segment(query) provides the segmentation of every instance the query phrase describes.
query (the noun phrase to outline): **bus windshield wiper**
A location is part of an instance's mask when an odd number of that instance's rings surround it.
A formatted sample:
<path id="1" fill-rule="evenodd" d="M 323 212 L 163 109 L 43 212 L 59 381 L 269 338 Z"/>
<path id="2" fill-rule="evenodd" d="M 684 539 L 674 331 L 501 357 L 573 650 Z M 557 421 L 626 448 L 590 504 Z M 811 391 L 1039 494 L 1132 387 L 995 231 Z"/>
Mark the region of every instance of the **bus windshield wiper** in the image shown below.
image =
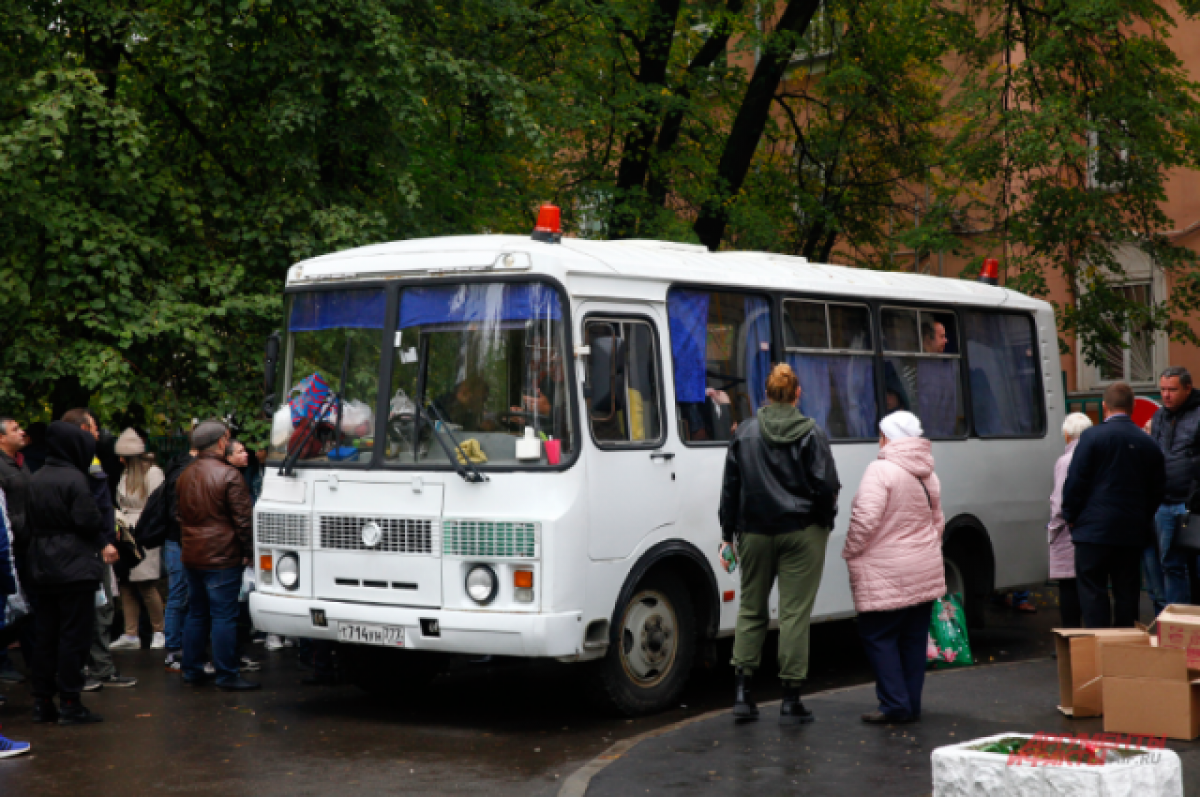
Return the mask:
<path id="1" fill-rule="evenodd" d="M 435 404 L 431 402 L 427 407 L 428 411 L 435 417 L 437 422 L 425 418 L 427 424 L 433 428 L 434 436 L 438 441 L 456 469 L 459 476 L 469 483 L 481 483 L 489 481 L 488 477 L 480 472 L 464 451 L 449 429 L 447 421 Z M 459 457 L 452 451 L 443 438 L 438 435 L 439 431 L 451 440 Z"/>

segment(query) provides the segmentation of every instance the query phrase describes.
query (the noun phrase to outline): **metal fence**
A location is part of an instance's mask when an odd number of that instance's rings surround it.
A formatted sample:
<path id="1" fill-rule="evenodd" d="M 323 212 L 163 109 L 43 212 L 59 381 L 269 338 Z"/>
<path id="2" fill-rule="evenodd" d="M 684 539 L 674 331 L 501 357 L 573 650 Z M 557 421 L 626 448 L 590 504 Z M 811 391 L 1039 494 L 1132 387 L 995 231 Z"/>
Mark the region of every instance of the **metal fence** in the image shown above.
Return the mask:
<path id="1" fill-rule="evenodd" d="M 147 451 L 153 453 L 158 464 L 164 466 L 179 454 L 189 450 L 189 438 L 180 434 L 170 436 L 149 436 L 147 444 Z"/>

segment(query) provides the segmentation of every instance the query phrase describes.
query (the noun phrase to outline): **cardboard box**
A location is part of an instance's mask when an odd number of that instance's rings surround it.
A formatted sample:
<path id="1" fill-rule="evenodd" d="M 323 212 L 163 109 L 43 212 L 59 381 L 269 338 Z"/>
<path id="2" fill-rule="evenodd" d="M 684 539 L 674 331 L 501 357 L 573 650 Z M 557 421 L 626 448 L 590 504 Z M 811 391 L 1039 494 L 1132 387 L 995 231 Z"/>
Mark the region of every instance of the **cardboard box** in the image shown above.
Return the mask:
<path id="1" fill-rule="evenodd" d="M 1200 736 L 1200 682 L 1188 668 L 1186 651 L 1176 648 L 1162 648 L 1145 645 L 1107 645 L 1104 651 L 1102 666 L 1102 685 L 1105 732 L 1160 736 L 1190 741 Z"/>
<path id="2" fill-rule="evenodd" d="M 1200 606 L 1171 604 L 1167 606 L 1156 620 L 1159 647 L 1181 649 L 1187 652 L 1187 666 L 1191 669 L 1200 670 Z"/>
<path id="3" fill-rule="evenodd" d="M 1055 629 L 1060 691 L 1059 710 L 1066 715 L 1078 718 L 1102 716 L 1103 712 L 1103 694 L 1101 682 L 1101 662 L 1104 646 L 1111 644 L 1127 644 L 1149 646 L 1149 637 L 1146 631 L 1138 629 Z"/>

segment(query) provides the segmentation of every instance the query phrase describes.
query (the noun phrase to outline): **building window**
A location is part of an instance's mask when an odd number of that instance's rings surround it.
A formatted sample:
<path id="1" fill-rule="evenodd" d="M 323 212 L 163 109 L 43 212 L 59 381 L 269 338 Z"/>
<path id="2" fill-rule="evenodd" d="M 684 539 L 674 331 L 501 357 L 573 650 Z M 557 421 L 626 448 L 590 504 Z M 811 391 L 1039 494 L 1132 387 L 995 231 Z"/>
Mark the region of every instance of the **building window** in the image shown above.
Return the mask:
<path id="1" fill-rule="evenodd" d="M 1124 381 L 1134 384 L 1153 383 L 1156 376 L 1154 334 L 1143 329 L 1123 331 L 1124 345 L 1106 347 L 1103 358 L 1097 369 L 1100 383 Z M 1151 306 L 1153 293 L 1151 282 L 1129 284 L 1113 288 L 1128 301 Z"/>

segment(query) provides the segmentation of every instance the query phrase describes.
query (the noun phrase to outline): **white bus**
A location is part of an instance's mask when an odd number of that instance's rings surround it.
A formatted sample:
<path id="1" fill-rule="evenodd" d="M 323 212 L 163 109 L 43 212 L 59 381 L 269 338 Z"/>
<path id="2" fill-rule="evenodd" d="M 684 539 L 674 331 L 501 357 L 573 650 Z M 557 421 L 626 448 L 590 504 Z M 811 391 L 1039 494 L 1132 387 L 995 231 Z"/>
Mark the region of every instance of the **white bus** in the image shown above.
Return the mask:
<path id="1" fill-rule="evenodd" d="M 1065 399 L 1059 379 L 1055 320 L 1051 305 L 990 284 L 808 263 L 801 258 L 653 241 L 564 240 L 540 227 L 534 238 L 488 235 L 403 241 L 340 252 L 295 264 L 286 278 L 286 332 L 268 344 L 268 408 L 275 416 L 270 463 L 254 522 L 257 587 L 250 600 L 255 627 L 273 633 L 335 641 L 357 684 L 375 692 L 413 687 L 439 672 L 452 654 L 542 657 L 577 663 L 614 707 L 629 714 L 660 710 L 679 694 L 694 662 L 734 628 L 740 582 L 719 565 L 717 507 L 727 440 L 765 401 L 765 377 L 774 361 L 790 362 L 802 380 L 802 412 L 816 419 L 831 439 L 843 488 L 813 618 L 826 621 L 855 614 L 842 549 L 856 485 L 877 452 L 877 420 L 891 408 L 917 412 L 934 446 L 947 520 L 945 548 L 950 589 L 964 593 L 973 620 L 992 589 L 1042 582 L 1047 576 L 1045 525 Z M 294 387 L 315 374 L 326 383 L 329 395 Z"/>

